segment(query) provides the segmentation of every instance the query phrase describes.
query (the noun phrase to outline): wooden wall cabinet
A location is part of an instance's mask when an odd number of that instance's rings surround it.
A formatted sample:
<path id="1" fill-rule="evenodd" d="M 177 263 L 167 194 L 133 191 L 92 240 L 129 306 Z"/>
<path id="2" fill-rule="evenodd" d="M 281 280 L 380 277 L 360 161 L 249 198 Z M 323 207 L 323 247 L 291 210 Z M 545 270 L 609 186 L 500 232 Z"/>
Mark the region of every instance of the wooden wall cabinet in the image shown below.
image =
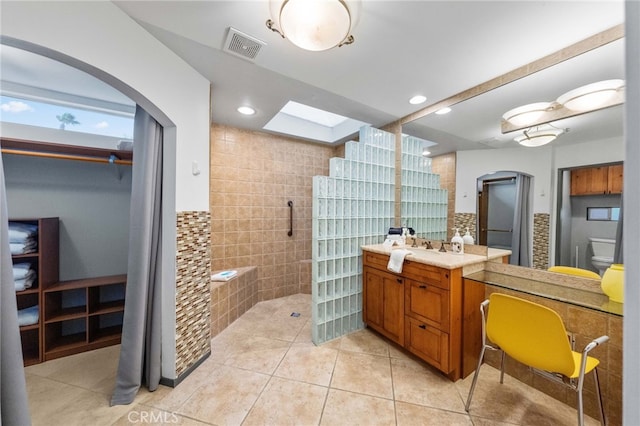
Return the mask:
<path id="1" fill-rule="evenodd" d="M 575 169 L 571 171 L 571 195 L 591 195 L 614 194 L 621 194 L 623 187 L 623 164 L 607 166 L 591 167 Z"/>
<path id="2" fill-rule="evenodd" d="M 24 365 L 26 366 L 42 362 L 43 358 L 42 337 L 42 302 L 41 293 L 42 289 L 58 281 L 59 271 L 59 259 L 58 255 L 59 239 L 59 218 L 39 218 L 37 219 L 10 219 L 10 223 L 22 223 L 37 226 L 37 248 L 35 252 L 24 254 L 18 254 L 12 255 L 12 264 L 30 263 L 37 276 L 31 288 L 16 292 L 17 308 L 19 310 L 39 305 L 39 310 L 38 320 L 35 324 L 20 326 L 20 331 Z"/>
<path id="3" fill-rule="evenodd" d="M 456 380 L 472 371 L 463 371 L 461 362 L 462 352 L 462 285 L 461 268 L 451 270 L 405 260 L 401 274 L 394 274 L 385 269 L 390 257 L 386 255 L 365 251 L 363 255 L 364 311 L 364 322 L 370 327 L 406 349 L 449 376 L 450 380 Z"/>

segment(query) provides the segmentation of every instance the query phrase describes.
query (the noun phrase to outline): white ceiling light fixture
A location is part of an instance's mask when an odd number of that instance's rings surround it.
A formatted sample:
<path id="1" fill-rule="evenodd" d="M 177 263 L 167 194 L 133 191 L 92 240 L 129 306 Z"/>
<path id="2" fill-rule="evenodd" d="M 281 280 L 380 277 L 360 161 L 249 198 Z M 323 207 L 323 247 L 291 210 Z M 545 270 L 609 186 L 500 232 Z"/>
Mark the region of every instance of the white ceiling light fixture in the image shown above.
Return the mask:
<path id="1" fill-rule="evenodd" d="M 504 120 L 516 126 L 525 126 L 534 123 L 545 114 L 545 113 L 553 108 L 553 102 L 538 102 L 521 106 L 508 111 L 503 116 Z"/>
<path id="2" fill-rule="evenodd" d="M 237 108 L 237 110 L 238 112 L 244 115 L 249 115 L 247 116 L 253 115 L 257 112 L 256 111 L 254 108 L 247 106 L 241 106 Z"/>
<path id="3" fill-rule="evenodd" d="M 451 112 L 451 109 L 452 108 L 446 107 L 435 112 L 435 114 L 440 115 L 449 114 L 447 113 Z"/>
<path id="4" fill-rule="evenodd" d="M 590 111 L 603 106 L 614 97 L 615 93 L 624 88 L 624 80 L 620 79 L 614 79 L 610 80 L 606 80 L 586 85 L 570 91 L 560 96 L 556 101 L 566 108 L 573 111 Z"/>
<path id="5" fill-rule="evenodd" d="M 530 129 L 525 130 L 522 135 L 515 137 L 514 140 L 524 147 L 539 147 L 547 144 L 555 140 L 560 134 L 564 133 L 564 129 L 550 128 L 541 129 L 537 127 L 534 130 Z"/>
<path id="6" fill-rule="evenodd" d="M 341 0 L 270 0 L 271 18 L 266 21 L 266 27 L 279 34 L 300 48 L 311 51 L 321 51 L 354 43 L 354 37 L 350 34 L 353 23 L 351 12 L 345 1 Z"/>
<path id="7" fill-rule="evenodd" d="M 413 105 L 417 105 L 425 102 L 427 98 L 423 95 L 416 95 L 411 98 L 410 97 L 409 103 Z"/>

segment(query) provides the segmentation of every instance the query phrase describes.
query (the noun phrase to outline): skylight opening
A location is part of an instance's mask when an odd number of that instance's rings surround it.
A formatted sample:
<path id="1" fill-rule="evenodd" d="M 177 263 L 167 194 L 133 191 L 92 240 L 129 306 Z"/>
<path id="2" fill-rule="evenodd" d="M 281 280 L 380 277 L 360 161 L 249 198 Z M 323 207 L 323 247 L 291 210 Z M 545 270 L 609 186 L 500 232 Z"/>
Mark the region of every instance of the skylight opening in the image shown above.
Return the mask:
<path id="1" fill-rule="evenodd" d="M 281 112 L 323 126 L 333 128 L 347 121 L 348 118 L 340 115 L 302 104 L 290 100 L 281 110 Z"/>

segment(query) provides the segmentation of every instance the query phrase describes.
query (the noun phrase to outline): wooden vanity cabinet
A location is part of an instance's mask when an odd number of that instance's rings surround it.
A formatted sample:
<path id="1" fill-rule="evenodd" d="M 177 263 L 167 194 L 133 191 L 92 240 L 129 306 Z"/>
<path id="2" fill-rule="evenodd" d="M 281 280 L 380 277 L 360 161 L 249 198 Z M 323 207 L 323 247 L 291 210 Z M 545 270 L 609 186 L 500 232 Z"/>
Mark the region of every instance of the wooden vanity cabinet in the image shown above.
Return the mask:
<path id="1" fill-rule="evenodd" d="M 363 308 L 364 322 L 369 326 L 384 336 L 400 345 L 404 345 L 404 279 L 394 274 L 383 271 L 373 268 L 366 268 L 363 272 L 363 278 L 364 286 L 363 291 L 364 299 Z"/>
<path id="2" fill-rule="evenodd" d="M 461 325 L 462 288 L 461 269 L 450 270 L 412 261 L 404 261 L 402 274 L 395 274 L 386 270 L 389 256 L 365 251 L 363 255 L 364 309 L 364 321 L 367 325 L 408 350 L 431 365 L 448 375 L 454 381 L 461 377 Z M 403 327 L 402 333 L 398 327 Z"/>

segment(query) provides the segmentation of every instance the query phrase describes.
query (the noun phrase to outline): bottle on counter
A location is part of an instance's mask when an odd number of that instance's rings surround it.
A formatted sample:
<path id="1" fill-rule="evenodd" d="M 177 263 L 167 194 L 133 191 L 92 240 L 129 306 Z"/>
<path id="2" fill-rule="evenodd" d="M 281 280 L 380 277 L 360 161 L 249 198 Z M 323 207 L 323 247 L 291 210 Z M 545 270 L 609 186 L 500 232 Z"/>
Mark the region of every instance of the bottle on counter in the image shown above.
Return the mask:
<path id="1" fill-rule="evenodd" d="M 466 232 L 464 236 L 462 237 L 464 245 L 472 245 L 474 244 L 474 240 L 473 236 L 470 235 L 469 229 L 470 228 L 466 227 Z"/>
<path id="2" fill-rule="evenodd" d="M 461 237 L 459 233 L 458 228 L 454 228 L 455 230 L 455 234 L 453 238 L 451 240 L 451 251 L 455 254 L 464 254 L 464 241 L 462 237 Z"/>

